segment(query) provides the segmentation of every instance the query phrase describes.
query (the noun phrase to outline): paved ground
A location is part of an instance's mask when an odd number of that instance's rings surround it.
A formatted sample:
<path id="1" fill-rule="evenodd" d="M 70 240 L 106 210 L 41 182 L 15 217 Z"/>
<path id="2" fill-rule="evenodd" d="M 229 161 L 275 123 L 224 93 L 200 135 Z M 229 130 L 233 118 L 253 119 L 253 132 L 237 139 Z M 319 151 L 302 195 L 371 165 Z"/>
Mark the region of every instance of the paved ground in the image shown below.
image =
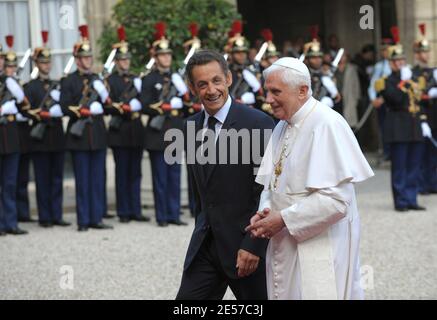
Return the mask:
<path id="1" fill-rule="evenodd" d="M 184 257 L 194 222 L 184 214 L 185 219 L 191 223 L 188 227 L 171 227 L 163 229 L 156 227 L 155 223 L 131 223 L 124 226 L 113 220 L 115 231 L 91 231 L 87 233 L 78 233 L 74 227 L 64 229 L 56 228 L 49 230 L 39 228 L 34 224 L 21 225 L 31 233 L 23 237 L 8 236 L 0 239 L 0 299 L 173 299 L 178 289 Z M 427 212 L 401 214 L 393 212 L 389 187 L 389 171 L 376 169 L 376 178 L 357 186 L 358 200 L 362 221 L 361 259 L 367 275 L 373 270 L 373 289 L 366 290 L 366 299 L 437 299 L 437 196 L 420 198 L 420 203 L 428 207 Z M 73 269 L 73 289 L 62 289 L 60 285 L 64 272 Z M 75 214 L 66 214 L 66 219 L 74 223 Z M 145 214 L 151 216 L 151 210 L 145 210 Z M 228 293 L 226 298 L 232 298 L 232 294 Z"/>

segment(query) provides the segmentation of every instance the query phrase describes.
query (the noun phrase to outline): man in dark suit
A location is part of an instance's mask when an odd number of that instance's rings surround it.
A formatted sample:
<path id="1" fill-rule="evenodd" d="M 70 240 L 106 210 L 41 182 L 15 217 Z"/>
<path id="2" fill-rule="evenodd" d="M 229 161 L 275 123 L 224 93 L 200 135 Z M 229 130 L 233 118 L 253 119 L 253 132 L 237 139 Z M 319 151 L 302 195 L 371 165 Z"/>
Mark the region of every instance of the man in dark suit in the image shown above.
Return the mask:
<path id="1" fill-rule="evenodd" d="M 200 130 L 211 140 L 216 150 L 215 158 L 220 160 L 220 164 L 208 163 L 202 165 L 201 157 L 192 158 L 197 153 L 187 149 L 188 173 L 192 183 L 195 200 L 195 227 L 186 257 L 182 279 L 177 299 L 222 299 L 229 285 L 237 299 L 267 299 L 264 261 L 267 241 L 253 239 L 244 230 L 252 214 L 257 211 L 258 200 L 262 187 L 254 182 L 254 172 L 258 164 L 250 157 L 249 161 L 242 161 L 247 155 L 243 148 L 250 146 L 262 155 L 264 151 L 264 142 L 262 138 L 258 145 L 252 139 L 253 130 L 258 129 L 263 133 L 264 128 L 270 133 L 274 126 L 273 120 L 262 112 L 234 102 L 228 93 L 232 82 L 232 76 L 224 59 L 219 53 L 207 50 L 197 52 L 190 60 L 186 68 L 190 89 L 199 98 L 205 110 L 188 119 L 185 128 L 185 136 L 186 148 L 196 140 L 190 129 L 194 127 L 197 137 Z M 244 131 L 249 132 L 250 142 L 231 135 L 229 130 Z M 197 151 L 211 150 L 207 145 L 208 141 L 194 143 Z M 238 162 L 230 162 L 238 154 Z M 228 146 L 233 145 L 237 147 L 231 150 Z"/>

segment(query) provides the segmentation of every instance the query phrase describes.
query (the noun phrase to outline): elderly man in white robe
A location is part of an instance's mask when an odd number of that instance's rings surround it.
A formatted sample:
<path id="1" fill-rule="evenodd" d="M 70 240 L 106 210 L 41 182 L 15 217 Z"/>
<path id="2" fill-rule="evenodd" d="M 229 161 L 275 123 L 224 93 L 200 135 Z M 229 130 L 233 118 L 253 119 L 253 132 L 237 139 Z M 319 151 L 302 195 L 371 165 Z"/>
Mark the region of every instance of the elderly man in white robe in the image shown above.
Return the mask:
<path id="1" fill-rule="evenodd" d="M 267 103 L 271 104 L 275 117 L 281 120 L 274 131 L 263 159 L 256 181 L 264 186 L 259 205 L 259 211 L 251 220 L 251 224 L 246 229 L 255 237 L 270 238 L 266 259 L 268 299 L 363 299 L 363 292 L 360 283 L 359 243 L 360 235 L 360 224 L 354 188 L 354 184 L 365 180 L 373 176 L 373 172 L 365 158 L 348 124 L 341 115 L 312 98 L 310 74 L 308 68 L 296 58 L 281 58 L 264 72 Z"/>

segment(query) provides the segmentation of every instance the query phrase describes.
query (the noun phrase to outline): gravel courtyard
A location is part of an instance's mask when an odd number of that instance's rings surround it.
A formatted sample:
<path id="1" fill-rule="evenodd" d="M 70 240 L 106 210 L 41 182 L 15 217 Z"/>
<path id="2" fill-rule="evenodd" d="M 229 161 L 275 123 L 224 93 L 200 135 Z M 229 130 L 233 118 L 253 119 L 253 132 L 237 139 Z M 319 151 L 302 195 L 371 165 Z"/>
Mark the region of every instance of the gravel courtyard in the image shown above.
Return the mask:
<path id="1" fill-rule="evenodd" d="M 115 220 L 106 222 L 114 224 L 116 230 L 110 231 L 93 230 L 86 233 L 77 233 L 75 225 L 68 228 L 41 229 L 35 224 L 22 224 L 23 228 L 30 231 L 29 236 L 17 237 L 9 236 L 0 238 L 0 299 L 173 299 L 176 295 L 180 280 L 184 257 L 193 226 L 193 221 L 186 213 L 181 217 L 191 225 L 187 227 L 158 228 L 155 223 L 142 223 L 132 222 L 124 226 Z M 373 289 L 371 280 L 367 282 L 366 299 L 437 299 L 437 196 L 420 197 L 419 202 L 429 209 L 425 212 L 411 212 L 403 214 L 393 212 L 388 169 L 375 170 L 376 177 L 356 187 L 362 226 L 361 249 L 361 262 L 367 278 L 373 273 Z M 72 271 L 70 286 L 65 287 L 63 279 L 66 271 Z M 69 213 L 64 215 L 67 221 L 75 222 L 75 214 Z M 152 210 L 144 210 L 145 215 L 152 216 Z M 228 293 L 225 298 L 232 299 L 232 294 Z"/>

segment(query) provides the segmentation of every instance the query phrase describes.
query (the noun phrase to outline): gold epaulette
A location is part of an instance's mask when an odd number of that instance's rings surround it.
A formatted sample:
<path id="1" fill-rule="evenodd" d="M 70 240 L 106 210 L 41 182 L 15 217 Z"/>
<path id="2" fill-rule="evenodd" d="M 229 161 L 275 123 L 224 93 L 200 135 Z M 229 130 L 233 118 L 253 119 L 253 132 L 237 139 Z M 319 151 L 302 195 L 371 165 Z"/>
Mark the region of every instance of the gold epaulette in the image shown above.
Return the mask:
<path id="1" fill-rule="evenodd" d="M 152 104 L 149 105 L 150 108 L 157 111 L 162 115 L 164 113 L 162 109 L 160 107 L 162 106 L 163 102 L 164 101 L 159 101 L 159 102 Z"/>
<path id="2" fill-rule="evenodd" d="M 134 120 L 140 118 L 141 116 L 140 112 L 133 112 L 131 116 L 131 119 Z"/>
<path id="3" fill-rule="evenodd" d="M 264 103 L 261 108 L 264 112 L 266 112 L 270 114 L 274 113 L 273 112 L 271 105 L 267 103 Z"/>
<path id="4" fill-rule="evenodd" d="M 374 87 L 377 93 L 379 93 L 384 90 L 385 90 L 385 87 L 386 77 L 383 77 L 375 81 Z"/>
<path id="5" fill-rule="evenodd" d="M 124 112 L 122 108 L 123 104 L 122 102 L 115 102 L 113 103 L 109 106 L 115 109 L 121 114 L 125 113 Z"/>
<path id="6" fill-rule="evenodd" d="M 68 108 L 71 112 L 75 113 L 75 115 L 79 118 L 81 117 L 79 109 L 82 107 L 78 106 L 69 106 Z"/>
<path id="7" fill-rule="evenodd" d="M 419 76 L 417 80 L 418 88 L 418 89 L 422 91 L 426 90 L 427 85 L 426 78 L 423 76 Z"/>

